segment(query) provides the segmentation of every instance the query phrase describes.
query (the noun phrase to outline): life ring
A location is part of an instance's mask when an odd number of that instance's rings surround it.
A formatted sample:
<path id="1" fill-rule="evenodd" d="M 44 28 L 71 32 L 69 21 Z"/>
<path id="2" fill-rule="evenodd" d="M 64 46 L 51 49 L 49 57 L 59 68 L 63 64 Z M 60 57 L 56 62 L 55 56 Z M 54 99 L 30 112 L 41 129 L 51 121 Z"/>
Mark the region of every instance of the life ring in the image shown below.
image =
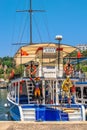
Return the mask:
<path id="1" fill-rule="evenodd" d="M 71 64 L 67 64 L 64 66 L 64 70 L 66 74 L 66 75 L 70 75 L 73 71 L 73 66 Z"/>

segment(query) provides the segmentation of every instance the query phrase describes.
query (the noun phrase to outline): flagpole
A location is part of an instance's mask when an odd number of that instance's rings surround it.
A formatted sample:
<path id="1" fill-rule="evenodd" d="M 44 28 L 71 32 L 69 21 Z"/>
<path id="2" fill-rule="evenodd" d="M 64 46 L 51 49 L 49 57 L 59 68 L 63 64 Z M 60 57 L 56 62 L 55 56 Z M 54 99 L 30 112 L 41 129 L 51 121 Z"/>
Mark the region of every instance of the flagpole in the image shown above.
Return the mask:
<path id="1" fill-rule="evenodd" d="M 28 56 L 30 54 L 26 52 L 28 51 L 26 51 L 21 49 L 21 53 L 19 54 L 21 54 L 20 58 L 21 70 L 21 76 L 22 74 L 22 68 L 23 70 L 22 65 L 22 56 Z"/>
<path id="2" fill-rule="evenodd" d="M 20 59 L 21 69 L 21 77 L 22 75 L 22 48 L 21 51 L 21 55 Z"/>
<path id="3" fill-rule="evenodd" d="M 80 59 L 82 55 L 80 51 L 77 52 L 77 56 L 78 68 L 78 72 L 80 69 L 80 64 L 79 59 Z"/>

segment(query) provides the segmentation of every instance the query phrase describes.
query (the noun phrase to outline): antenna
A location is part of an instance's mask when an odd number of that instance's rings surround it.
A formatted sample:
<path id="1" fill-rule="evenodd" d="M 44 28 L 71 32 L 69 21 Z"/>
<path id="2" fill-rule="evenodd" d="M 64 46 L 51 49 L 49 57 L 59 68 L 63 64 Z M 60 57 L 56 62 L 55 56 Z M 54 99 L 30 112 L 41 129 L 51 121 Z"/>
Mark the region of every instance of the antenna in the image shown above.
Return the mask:
<path id="1" fill-rule="evenodd" d="M 26 12 L 30 13 L 30 45 L 32 45 L 33 44 L 32 39 L 32 12 L 45 12 L 45 10 L 32 10 L 32 0 L 30 0 L 30 9 L 28 10 L 20 10 L 22 11 L 18 10 L 15 12 Z"/>

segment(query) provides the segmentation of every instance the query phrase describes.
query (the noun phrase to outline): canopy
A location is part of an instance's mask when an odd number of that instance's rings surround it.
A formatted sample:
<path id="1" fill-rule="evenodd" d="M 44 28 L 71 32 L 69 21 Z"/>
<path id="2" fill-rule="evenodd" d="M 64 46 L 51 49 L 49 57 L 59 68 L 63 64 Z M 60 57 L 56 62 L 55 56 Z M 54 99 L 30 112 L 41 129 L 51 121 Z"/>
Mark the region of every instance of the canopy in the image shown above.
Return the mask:
<path id="1" fill-rule="evenodd" d="M 17 65 L 26 63 L 32 60 L 32 61 L 36 61 L 35 60 L 37 49 L 41 47 L 42 48 L 47 47 L 51 47 L 58 48 L 59 47 L 57 43 L 42 43 L 40 44 L 36 44 L 23 46 L 19 48 L 19 49 L 14 56 L 14 57 L 16 64 Z M 60 44 L 60 48 L 63 48 L 63 58 L 70 53 L 76 50 L 76 47 L 75 47 L 68 45 L 64 44 Z M 21 56 L 21 50 L 24 51 Z"/>

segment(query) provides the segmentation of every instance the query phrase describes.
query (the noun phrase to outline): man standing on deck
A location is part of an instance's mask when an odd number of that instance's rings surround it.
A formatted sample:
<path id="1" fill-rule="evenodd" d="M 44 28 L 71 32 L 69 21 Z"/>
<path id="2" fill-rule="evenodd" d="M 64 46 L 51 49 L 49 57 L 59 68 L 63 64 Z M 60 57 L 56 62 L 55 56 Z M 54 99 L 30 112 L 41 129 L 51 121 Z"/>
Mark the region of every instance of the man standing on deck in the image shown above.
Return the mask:
<path id="1" fill-rule="evenodd" d="M 70 88 L 72 87 L 72 83 L 69 77 L 67 77 L 63 82 L 62 87 L 62 91 L 63 89 L 62 94 L 62 99 L 64 99 L 67 95 L 69 105 L 70 103 Z"/>

